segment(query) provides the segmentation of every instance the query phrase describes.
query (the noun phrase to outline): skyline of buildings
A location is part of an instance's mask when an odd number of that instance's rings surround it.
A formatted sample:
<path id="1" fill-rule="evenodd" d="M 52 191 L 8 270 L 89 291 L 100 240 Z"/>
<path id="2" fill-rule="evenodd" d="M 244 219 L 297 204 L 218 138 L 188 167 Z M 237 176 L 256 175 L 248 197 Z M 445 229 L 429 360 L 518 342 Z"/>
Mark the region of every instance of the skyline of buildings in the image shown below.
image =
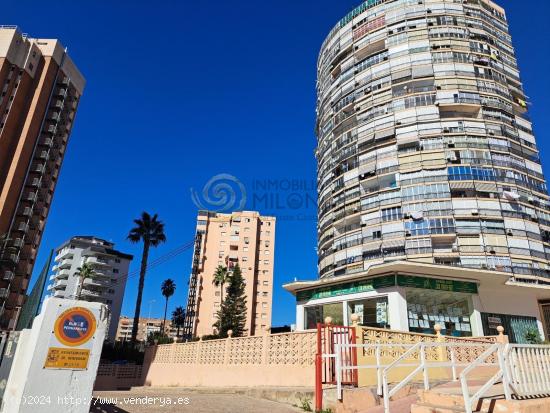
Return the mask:
<path id="1" fill-rule="evenodd" d="M 489 0 L 474 0 L 463 4 L 447 1 L 428 1 L 421 4 L 379 0 L 365 2 L 340 21 L 325 43 L 319 62 L 318 152 L 319 174 L 319 271 L 322 278 L 365 274 L 373 267 L 405 260 L 416 263 L 479 269 L 510 274 L 507 285 L 546 285 L 549 267 L 550 218 L 546 211 L 550 205 L 537 147 L 526 111 L 528 100 L 523 92 L 513 48 L 508 34 L 504 10 Z M 544 313 L 547 297 L 535 297 Z M 15 238 L 13 248 L 24 244 L 24 238 Z M 468 297 L 466 306 L 472 314 L 475 306 Z M 249 317 L 261 319 L 268 316 L 261 311 Z M 393 9 L 397 5 L 407 5 L 408 11 Z M 22 262 L 28 255 L 10 255 Z M 542 316 L 537 322 L 547 324 Z M 379 313 L 376 305 L 370 312 Z"/>
<path id="2" fill-rule="evenodd" d="M 60 171 L 79 101 L 85 85 L 84 79 L 60 42 L 54 39 L 34 39 L 22 33 L 14 26 L 0 26 L 0 133 L 0 234 L 7 236 L 7 241 L 0 242 L 3 253 L 0 275 L 0 328 L 11 329 L 15 327 L 20 310 L 23 305 Z"/>
<path id="3" fill-rule="evenodd" d="M 246 284 L 245 292 L 247 299 L 247 317 L 244 335 L 258 335 L 271 326 L 276 218 L 263 216 L 254 211 L 233 212 L 228 214 L 203 211 L 199 211 L 197 219 L 197 231 L 192 270 L 189 286 L 187 308 L 186 312 L 187 316 L 184 334 L 186 338 L 214 334 L 213 324 L 217 321 L 217 313 L 220 309 L 222 293 L 222 287 L 214 285 L 213 278 L 218 266 L 225 266 L 230 272 L 237 263 L 240 267 Z M 224 289 L 229 285 L 226 281 Z"/>
<path id="4" fill-rule="evenodd" d="M 163 318 L 140 317 L 138 324 L 137 342 L 144 342 L 150 334 L 160 332 L 162 328 Z M 129 342 L 131 338 L 132 327 L 134 318 L 123 315 L 119 317 L 118 322 L 115 341 L 118 342 Z M 177 333 L 178 333 L 178 329 L 172 325 L 171 317 L 167 317 L 164 331 L 167 335 L 175 340 L 178 338 Z M 179 331 L 181 336 L 182 329 L 180 327 Z"/>
<path id="5" fill-rule="evenodd" d="M 106 339 L 114 341 L 117 333 L 118 321 L 121 311 L 129 269 L 133 256 L 114 249 L 114 243 L 92 236 L 75 236 L 65 242 L 56 249 L 55 264 L 52 269 L 53 274 L 49 278 L 50 282 L 47 288 L 50 295 L 56 298 L 77 299 L 107 304 L 110 310 L 110 322 Z M 78 274 L 79 270 L 85 263 L 93 267 L 94 277 L 81 280 Z"/>
<path id="6" fill-rule="evenodd" d="M 412 1 L 368 0 L 340 20 L 324 41 L 319 55 L 317 91 L 318 231 L 318 282 L 290 283 L 287 288 L 298 296 L 297 316 L 299 328 L 310 328 L 329 314 L 338 323 L 349 324 L 350 314 L 358 314 L 364 325 L 429 333 L 438 322 L 446 335 L 491 335 L 496 324 L 505 324 L 514 340 L 522 341 L 529 328 L 550 333 L 550 321 L 541 309 L 547 306 L 550 271 L 550 201 L 530 118 L 504 9 L 489 0 L 449 1 L 440 0 Z"/>

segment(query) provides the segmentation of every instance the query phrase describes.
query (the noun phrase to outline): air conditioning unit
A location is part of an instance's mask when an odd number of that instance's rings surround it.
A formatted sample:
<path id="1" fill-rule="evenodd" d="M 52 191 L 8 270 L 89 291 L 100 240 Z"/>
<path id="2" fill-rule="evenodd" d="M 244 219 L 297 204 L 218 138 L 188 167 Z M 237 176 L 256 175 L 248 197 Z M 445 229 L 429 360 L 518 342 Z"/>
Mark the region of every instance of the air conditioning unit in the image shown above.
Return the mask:
<path id="1" fill-rule="evenodd" d="M 479 215 L 479 210 L 477 209 L 472 209 L 471 212 L 472 215 Z"/>
<path id="2" fill-rule="evenodd" d="M 5 271 L 3 279 L 9 281 L 11 281 L 14 277 L 14 272 L 12 271 Z"/>
<path id="3" fill-rule="evenodd" d="M 459 252 L 459 247 L 457 245 L 453 245 L 452 248 L 452 252 Z"/>
<path id="4" fill-rule="evenodd" d="M 529 197 L 528 198 L 528 202 L 532 204 L 535 203 L 535 198 L 531 196 Z"/>
<path id="5" fill-rule="evenodd" d="M 514 235 L 512 230 L 508 230 L 507 233 L 508 236 L 513 236 Z"/>
<path id="6" fill-rule="evenodd" d="M 412 235 L 411 231 L 406 231 L 405 235 L 408 237 L 408 236 L 412 236 Z"/>

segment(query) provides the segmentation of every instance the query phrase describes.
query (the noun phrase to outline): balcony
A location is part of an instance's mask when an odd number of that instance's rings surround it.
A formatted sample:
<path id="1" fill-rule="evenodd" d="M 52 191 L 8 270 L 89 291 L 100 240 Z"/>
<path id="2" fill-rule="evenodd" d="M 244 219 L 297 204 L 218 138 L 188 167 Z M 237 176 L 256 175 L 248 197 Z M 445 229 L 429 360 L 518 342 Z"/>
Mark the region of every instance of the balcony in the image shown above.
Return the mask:
<path id="1" fill-rule="evenodd" d="M 87 278 L 89 279 L 85 279 L 83 285 L 86 286 L 91 286 L 101 288 L 106 288 L 110 286 L 111 285 L 109 281 L 101 279 L 93 278 L 95 279 L 91 279 Z"/>
<path id="2" fill-rule="evenodd" d="M 104 267 L 102 268 L 109 267 L 110 267 L 109 262 L 110 261 L 94 256 L 89 256 L 85 262 L 93 265 L 97 265 L 99 267 Z"/>

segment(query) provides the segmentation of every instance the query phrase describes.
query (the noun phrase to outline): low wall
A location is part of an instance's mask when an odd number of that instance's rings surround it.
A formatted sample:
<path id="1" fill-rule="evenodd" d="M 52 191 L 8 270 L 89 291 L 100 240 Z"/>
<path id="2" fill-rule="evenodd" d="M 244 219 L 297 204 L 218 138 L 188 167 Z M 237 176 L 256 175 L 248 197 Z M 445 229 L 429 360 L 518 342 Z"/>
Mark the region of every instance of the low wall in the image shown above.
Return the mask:
<path id="1" fill-rule="evenodd" d="M 316 333 L 311 331 L 224 339 L 160 345 L 147 348 L 144 363 L 145 385 L 155 386 L 208 387 L 238 387 L 257 386 L 292 387 L 315 386 L 315 373 Z"/>
<path id="2" fill-rule="evenodd" d="M 109 390 L 125 390 L 135 386 L 143 386 L 143 379 L 142 375 L 143 369 L 141 365 L 122 365 L 101 363 L 99 366 L 94 387 L 94 391 Z"/>
<path id="3" fill-rule="evenodd" d="M 398 344 L 413 345 L 419 343 L 447 343 L 470 344 L 470 347 L 455 348 L 453 352 L 457 363 L 468 364 L 472 362 L 484 352 L 489 346 L 497 341 L 498 337 L 491 337 L 463 338 L 446 336 L 396 331 L 366 327 L 356 326 L 357 344 Z M 426 361 L 431 362 L 446 362 L 451 360 L 450 350 L 436 347 L 428 347 L 426 351 Z M 381 353 L 381 364 L 389 364 L 402 355 L 409 348 L 401 347 L 384 348 Z M 359 369 L 358 382 L 360 387 L 377 385 L 376 369 Z M 376 357 L 374 349 L 359 348 L 357 354 L 358 365 L 376 365 Z M 446 381 L 452 379 L 452 373 L 450 368 L 436 367 L 431 367 L 429 374 L 430 380 L 441 380 Z M 401 366 L 392 370 L 388 377 L 390 382 L 397 382 L 401 380 L 413 371 L 415 367 Z M 477 378 L 492 376 L 496 371 L 492 368 L 480 368 L 476 373 Z M 402 362 L 417 364 L 420 359 L 420 353 L 416 352 Z M 415 379 L 420 381 L 423 375 L 419 374 Z M 459 367 L 456 372 L 460 373 L 463 367 Z M 501 340 L 507 340 L 507 336 L 502 336 Z"/>

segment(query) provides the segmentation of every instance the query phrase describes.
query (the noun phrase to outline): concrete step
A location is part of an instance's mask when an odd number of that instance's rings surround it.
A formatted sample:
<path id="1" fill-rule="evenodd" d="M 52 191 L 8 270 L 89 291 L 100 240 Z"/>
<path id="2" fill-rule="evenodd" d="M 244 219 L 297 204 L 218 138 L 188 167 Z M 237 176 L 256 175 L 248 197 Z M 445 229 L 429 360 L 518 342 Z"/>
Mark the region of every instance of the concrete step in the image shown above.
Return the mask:
<path id="1" fill-rule="evenodd" d="M 464 408 L 444 406 L 440 406 L 426 403 L 416 403 L 411 405 L 410 409 L 410 413 L 464 413 L 466 412 Z"/>

